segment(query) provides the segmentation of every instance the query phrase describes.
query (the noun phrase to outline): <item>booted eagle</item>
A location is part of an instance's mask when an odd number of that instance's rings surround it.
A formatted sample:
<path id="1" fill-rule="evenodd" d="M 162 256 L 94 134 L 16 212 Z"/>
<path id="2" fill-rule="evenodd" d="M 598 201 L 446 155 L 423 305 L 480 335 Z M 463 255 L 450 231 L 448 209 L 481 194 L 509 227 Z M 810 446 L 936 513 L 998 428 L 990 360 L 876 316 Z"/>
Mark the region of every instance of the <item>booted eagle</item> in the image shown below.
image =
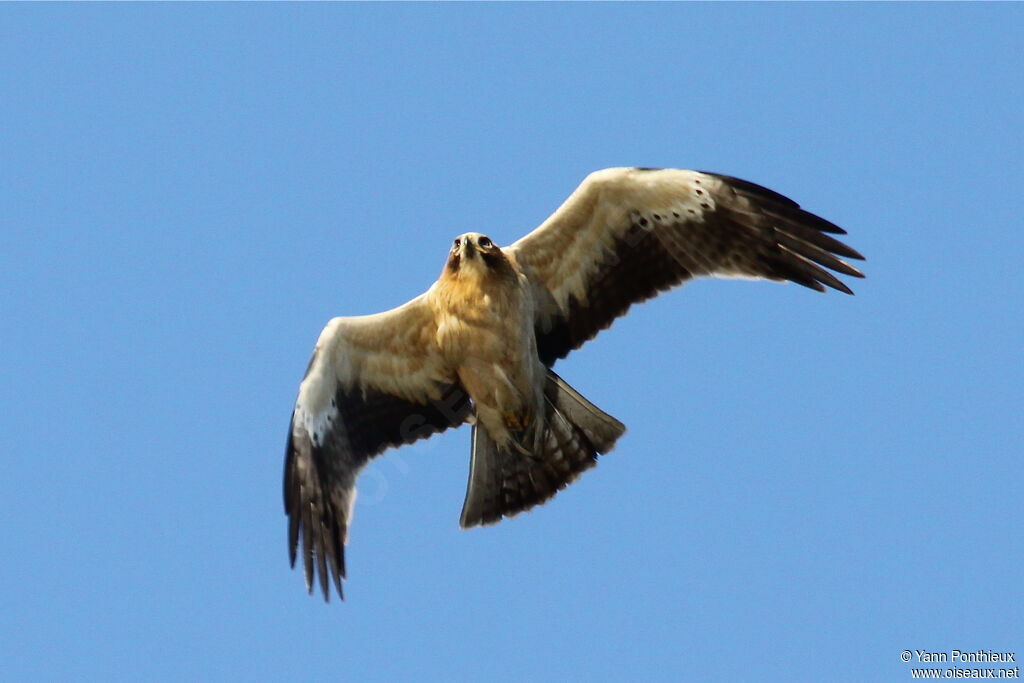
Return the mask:
<path id="1" fill-rule="evenodd" d="M 612 448 L 626 427 L 588 401 L 551 370 L 553 364 L 609 326 L 632 305 L 698 276 L 786 279 L 822 292 L 826 286 L 852 295 L 851 290 L 826 269 L 858 278 L 862 273 L 838 257 L 863 259 L 858 252 L 828 235 L 846 232 L 772 190 L 732 177 L 691 170 L 614 168 L 593 172 L 543 225 L 504 249 L 482 233 L 465 233 L 454 240 L 439 279 L 424 293 L 396 309 L 368 316 L 333 318 L 322 331 L 298 393 L 287 441 L 283 499 L 289 520 L 288 544 L 293 567 L 301 544 L 307 587 L 311 593 L 316 576 L 326 601 L 331 579 L 340 598 L 345 574 L 344 547 L 356 497 L 355 478 L 368 461 L 389 447 L 407 444 L 464 423 L 473 425 L 468 487 L 460 521 L 462 528 L 493 523 L 547 501 Z"/>

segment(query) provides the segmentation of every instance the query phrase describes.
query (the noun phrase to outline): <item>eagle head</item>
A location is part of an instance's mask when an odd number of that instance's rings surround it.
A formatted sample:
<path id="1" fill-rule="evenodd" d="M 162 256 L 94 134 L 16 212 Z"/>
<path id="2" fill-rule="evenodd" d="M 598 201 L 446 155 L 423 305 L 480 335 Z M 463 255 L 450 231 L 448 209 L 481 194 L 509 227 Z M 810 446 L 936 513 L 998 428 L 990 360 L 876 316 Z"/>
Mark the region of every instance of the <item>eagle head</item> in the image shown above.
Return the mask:
<path id="1" fill-rule="evenodd" d="M 466 233 L 455 238 L 450 251 L 446 265 L 446 271 L 452 275 L 456 274 L 482 277 L 511 269 L 507 258 L 500 248 L 488 237 L 479 233 Z"/>

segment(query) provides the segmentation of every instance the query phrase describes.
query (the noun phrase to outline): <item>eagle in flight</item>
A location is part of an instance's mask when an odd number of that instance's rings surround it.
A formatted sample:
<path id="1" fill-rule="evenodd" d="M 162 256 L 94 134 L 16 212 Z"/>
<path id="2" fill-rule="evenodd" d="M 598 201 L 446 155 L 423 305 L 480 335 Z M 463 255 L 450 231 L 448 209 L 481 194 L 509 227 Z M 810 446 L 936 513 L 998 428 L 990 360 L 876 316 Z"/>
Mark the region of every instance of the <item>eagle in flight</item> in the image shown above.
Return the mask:
<path id="1" fill-rule="evenodd" d="M 532 232 L 504 249 L 482 234 L 470 231 L 454 240 L 439 278 L 426 292 L 392 310 L 373 315 L 332 318 L 320 335 L 296 399 L 286 446 L 284 502 L 289 521 L 288 544 L 293 567 L 301 545 L 307 588 L 311 593 L 317 577 L 326 601 L 331 580 L 341 598 L 345 547 L 356 496 L 356 477 L 369 460 L 383 451 L 467 423 L 473 425 L 469 480 L 460 522 L 464 528 L 493 523 L 545 502 L 611 450 L 626 427 L 583 397 L 551 370 L 556 361 L 585 343 L 636 304 L 695 277 L 710 276 L 787 280 L 823 292 L 826 286 L 852 295 L 852 291 L 825 268 L 857 278 L 863 273 L 839 258 L 863 259 L 858 252 L 829 235 L 846 232 L 780 194 L 747 181 L 712 173 L 673 169 L 613 168 L 592 173 L 551 216 Z"/>

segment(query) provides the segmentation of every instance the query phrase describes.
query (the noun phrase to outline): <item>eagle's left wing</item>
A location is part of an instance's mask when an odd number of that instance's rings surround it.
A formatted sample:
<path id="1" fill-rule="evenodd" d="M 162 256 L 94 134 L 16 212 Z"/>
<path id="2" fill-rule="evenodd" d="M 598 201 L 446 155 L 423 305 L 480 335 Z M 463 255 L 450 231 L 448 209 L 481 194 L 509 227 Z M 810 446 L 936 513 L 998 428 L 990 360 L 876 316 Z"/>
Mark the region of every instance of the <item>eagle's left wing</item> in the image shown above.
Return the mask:
<path id="1" fill-rule="evenodd" d="M 822 292 L 826 286 L 848 293 L 853 293 L 825 268 L 859 278 L 861 272 L 836 256 L 863 259 L 858 252 L 827 234 L 845 234 L 841 228 L 800 208 L 794 201 L 765 188 L 736 178 L 695 171 L 668 169 L 610 168 L 590 174 L 568 199 L 542 225 L 504 250 L 517 263 L 533 284 L 537 314 L 535 326 L 539 356 L 549 366 L 605 329 L 631 306 L 694 277 L 715 276 L 789 280 Z"/>
<path id="2" fill-rule="evenodd" d="M 332 319 L 320 335 L 296 401 L 287 443 L 284 482 L 284 502 L 289 521 L 289 548 L 291 564 L 295 564 L 300 538 L 307 586 L 311 593 L 316 572 L 325 600 L 329 598 L 328 575 L 332 578 L 338 593 L 342 598 L 341 579 L 345 578 L 344 546 L 356 496 L 355 479 L 369 459 L 391 446 L 406 444 L 463 423 L 471 411 L 468 397 L 430 342 L 436 332 L 435 321 L 423 295 L 398 308 L 375 315 Z"/>

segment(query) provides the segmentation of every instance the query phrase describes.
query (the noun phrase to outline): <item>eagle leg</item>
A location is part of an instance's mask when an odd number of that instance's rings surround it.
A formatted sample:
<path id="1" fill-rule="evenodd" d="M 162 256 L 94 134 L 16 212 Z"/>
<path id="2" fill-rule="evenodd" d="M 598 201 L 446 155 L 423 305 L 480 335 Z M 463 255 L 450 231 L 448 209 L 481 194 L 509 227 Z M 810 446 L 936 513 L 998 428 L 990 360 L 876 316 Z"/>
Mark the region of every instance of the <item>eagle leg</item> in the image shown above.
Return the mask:
<path id="1" fill-rule="evenodd" d="M 530 422 L 529 418 L 525 413 L 521 416 L 514 413 L 505 413 L 503 416 L 506 426 L 512 431 L 521 433 L 525 432 Z"/>

